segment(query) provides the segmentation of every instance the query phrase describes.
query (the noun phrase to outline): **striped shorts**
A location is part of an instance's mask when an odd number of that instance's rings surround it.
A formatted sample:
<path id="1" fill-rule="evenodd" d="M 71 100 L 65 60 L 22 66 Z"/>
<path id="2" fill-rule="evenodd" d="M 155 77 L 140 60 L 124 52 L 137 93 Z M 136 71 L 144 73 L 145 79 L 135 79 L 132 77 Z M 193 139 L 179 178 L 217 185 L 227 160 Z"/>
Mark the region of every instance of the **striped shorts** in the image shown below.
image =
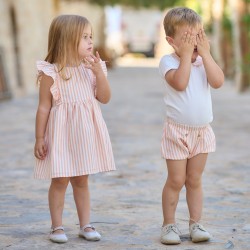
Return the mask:
<path id="1" fill-rule="evenodd" d="M 179 124 L 169 119 L 165 122 L 163 133 L 161 145 L 161 153 L 163 158 L 173 160 L 178 160 L 189 159 L 201 153 L 205 153 L 214 152 L 216 148 L 216 142 L 214 133 L 210 125 L 206 125 L 197 127 L 187 125 Z"/>

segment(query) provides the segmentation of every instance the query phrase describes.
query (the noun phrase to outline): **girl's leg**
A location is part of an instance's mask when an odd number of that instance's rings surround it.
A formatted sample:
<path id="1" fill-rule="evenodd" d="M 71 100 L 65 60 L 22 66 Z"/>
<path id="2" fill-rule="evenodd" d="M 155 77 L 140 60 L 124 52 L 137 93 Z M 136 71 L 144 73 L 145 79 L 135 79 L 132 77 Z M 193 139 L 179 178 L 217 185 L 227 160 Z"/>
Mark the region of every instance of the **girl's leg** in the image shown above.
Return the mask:
<path id="1" fill-rule="evenodd" d="M 69 182 L 69 178 L 53 178 L 51 181 L 51 185 L 50 185 L 48 197 L 49 201 L 49 205 L 51 218 L 53 228 L 60 226 L 62 226 L 62 217 L 64 205 L 65 193 Z M 58 230 L 53 233 L 55 234 L 60 234 L 64 232 L 62 230 Z"/>
<path id="2" fill-rule="evenodd" d="M 70 180 L 73 189 L 74 197 L 75 202 L 79 219 L 80 227 L 80 228 L 84 226 L 90 222 L 90 198 L 88 186 L 88 175 L 84 175 L 84 176 L 71 177 Z M 93 231 L 93 229 L 87 227 L 85 231 Z"/>
<path id="3" fill-rule="evenodd" d="M 190 217 L 190 225 L 200 220 L 202 215 L 203 200 L 202 183 L 202 174 L 204 170 L 208 154 L 199 154 L 188 160 L 187 164 L 186 181 L 185 185 L 186 187 L 186 195 L 187 201 Z"/>
<path id="4" fill-rule="evenodd" d="M 174 224 L 175 222 L 175 213 L 179 198 L 179 194 L 181 190 L 185 183 L 186 175 L 186 168 L 187 160 L 167 160 L 168 175 L 167 180 L 163 189 L 162 198 L 163 218 L 164 216 L 163 226 L 169 224 Z"/>

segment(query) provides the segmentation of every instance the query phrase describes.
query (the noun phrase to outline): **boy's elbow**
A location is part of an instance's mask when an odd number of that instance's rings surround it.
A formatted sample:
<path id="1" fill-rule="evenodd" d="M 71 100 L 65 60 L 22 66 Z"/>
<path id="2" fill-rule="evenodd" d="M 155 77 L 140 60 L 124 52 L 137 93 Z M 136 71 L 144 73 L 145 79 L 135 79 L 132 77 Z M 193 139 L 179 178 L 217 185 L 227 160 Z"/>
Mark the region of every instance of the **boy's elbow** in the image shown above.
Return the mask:
<path id="1" fill-rule="evenodd" d="M 176 91 L 185 91 L 187 87 L 187 85 L 185 84 L 176 84 L 172 86 Z"/>
<path id="2" fill-rule="evenodd" d="M 187 81 L 187 83 L 183 82 L 179 83 L 181 82 L 173 82 L 172 84 L 170 83 L 171 86 L 177 91 L 185 91 L 187 87 L 188 83 Z"/>
<path id="3" fill-rule="evenodd" d="M 175 90 L 176 89 L 178 91 L 185 91 L 187 87 L 188 86 L 184 86 L 180 85 L 181 86 L 176 86 Z"/>
<path id="4" fill-rule="evenodd" d="M 224 83 L 224 74 L 223 76 L 215 81 L 212 85 L 213 88 L 216 89 L 220 88 Z"/>

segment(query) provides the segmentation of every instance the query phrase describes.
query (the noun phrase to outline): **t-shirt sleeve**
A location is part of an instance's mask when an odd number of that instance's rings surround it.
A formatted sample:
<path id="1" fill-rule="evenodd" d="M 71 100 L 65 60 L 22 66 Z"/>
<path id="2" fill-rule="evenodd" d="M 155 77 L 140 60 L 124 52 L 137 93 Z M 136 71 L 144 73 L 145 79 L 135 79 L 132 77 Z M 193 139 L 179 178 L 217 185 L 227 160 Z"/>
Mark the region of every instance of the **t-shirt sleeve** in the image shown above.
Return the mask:
<path id="1" fill-rule="evenodd" d="M 169 70 L 176 69 L 178 69 L 179 65 L 179 64 L 178 60 L 174 58 L 170 55 L 166 55 L 162 57 L 159 64 L 159 72 L 160 76 L 164 79 L 166 74 Z"/>

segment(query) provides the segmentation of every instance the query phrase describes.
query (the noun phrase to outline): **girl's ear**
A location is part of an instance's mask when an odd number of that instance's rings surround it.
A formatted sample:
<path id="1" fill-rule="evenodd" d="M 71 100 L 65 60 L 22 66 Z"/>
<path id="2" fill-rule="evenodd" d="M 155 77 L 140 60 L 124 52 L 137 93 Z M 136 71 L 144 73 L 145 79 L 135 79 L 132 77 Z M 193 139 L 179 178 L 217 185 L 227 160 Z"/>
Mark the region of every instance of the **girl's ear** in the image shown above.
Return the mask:
<path id="1" fill-rule="evenodd" d="M 172 47 L 173 42 L 173 38 L 172 38 L 168 36 L 166 36 L 166 39 L 170 46 L 171 45 Z"/>

